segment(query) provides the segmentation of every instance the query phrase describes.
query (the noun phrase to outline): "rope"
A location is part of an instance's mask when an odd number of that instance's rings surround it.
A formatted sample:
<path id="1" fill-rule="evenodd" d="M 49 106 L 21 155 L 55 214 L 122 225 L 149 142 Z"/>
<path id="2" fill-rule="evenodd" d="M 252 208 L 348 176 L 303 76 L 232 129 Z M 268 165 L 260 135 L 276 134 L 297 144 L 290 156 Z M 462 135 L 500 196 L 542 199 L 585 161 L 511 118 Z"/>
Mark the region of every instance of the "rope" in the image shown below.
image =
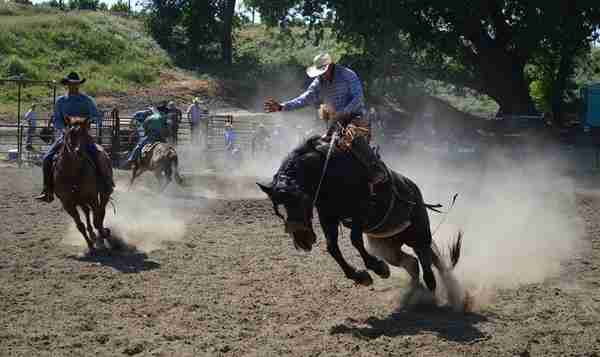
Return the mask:
<path id="1" fill-rule="evenodd" d="M 453 197 L 446 212 L 443 212 L 444 216 L 443 217 L 434 230 L 432 234 L 433 238 L 437 232 L 442 225 L 446 220 L 448 215 L 451 211 L 455 203 L 459 193 L 455 193 Z M 433 210 L 437 212 L 443 213 L 435 209 L 431 209 Z M 427 208 L 431 208 L 426 205 Z"/>
<path id="2" fill-rule="evenodd" d="M 319 196 L 320 191 L 326 172 L 331 155 L 334 146 L 337 139 L 338 132 L 334 131 L 330 142 L 330 146 L 328 150 L 325 162 L 316 192 L 312 203 L 312 207 L 315 207 L 317 201 Z"/>

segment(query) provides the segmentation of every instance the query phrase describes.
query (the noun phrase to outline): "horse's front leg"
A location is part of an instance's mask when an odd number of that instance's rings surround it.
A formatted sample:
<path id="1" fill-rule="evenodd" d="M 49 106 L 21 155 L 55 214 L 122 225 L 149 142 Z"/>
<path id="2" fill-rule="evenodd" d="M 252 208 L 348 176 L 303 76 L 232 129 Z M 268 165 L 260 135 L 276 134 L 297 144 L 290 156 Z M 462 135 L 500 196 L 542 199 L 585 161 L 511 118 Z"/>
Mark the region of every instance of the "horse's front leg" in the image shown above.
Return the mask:
<path id="1" fill-rule="evenodd" d="M 360 218 L 352 218 L 351 237 L 351 241 L 353 245 L 357 250 L 361 256 L 364 262 L 367 269 L 371 270 L 375 273 L 382 278 L 387 279 L 390 275 L 390 271 L 388 265 L 382 260 L 368 253 L 364 246 L 362 224 Z"/>
<path id="2" fill-rule="evenodd" d="M 85 226 L 81 220 L 79 213 L 76 208 L 75 205 L 70 202 L 66 203 L 63 202 L 63 206 L 67 213 L 72 217 L 76 224 L 77 228 L 84 238 L 88 246 L 90 255 L 95 253 L 94 242 L 88 237 Z"/>
<path id="3" fill-rule="evenodd" d="M 134 163 L 132 169 L 132 174 L 128 188 L 128 191 L 131 191 L 134 182 L 136 178 L 140 176 L 143 172 L 144 171 L 142 168 L 138 167 L 137 163 Z"/>
<path id="4" fill-rule="evenodd" d="M 86 220 L 86 223 L 88 234 L 89 239 L 96 244 L 100 244 L 102 241 L 102 239 L 98 240 L 94 231 L 92 223 L 90 217 L 90 209 L 91 208 L 86 205 L 82 205 L 84 206 L 81 206 L 83 212 Z"/>
<path id="5" fill-rule="evenodd" d="M 336 261 L 346 276 L 348 278 L 354 281 L 355 283 L 367 286 L 372 284 L 372 279 L 367 271 L 358 271 L 346 261 L 341 252 L 338 245 L 338 221 L 327 223 L 321 223 L 321 225 L 327 240 L 327 251 Z"/>

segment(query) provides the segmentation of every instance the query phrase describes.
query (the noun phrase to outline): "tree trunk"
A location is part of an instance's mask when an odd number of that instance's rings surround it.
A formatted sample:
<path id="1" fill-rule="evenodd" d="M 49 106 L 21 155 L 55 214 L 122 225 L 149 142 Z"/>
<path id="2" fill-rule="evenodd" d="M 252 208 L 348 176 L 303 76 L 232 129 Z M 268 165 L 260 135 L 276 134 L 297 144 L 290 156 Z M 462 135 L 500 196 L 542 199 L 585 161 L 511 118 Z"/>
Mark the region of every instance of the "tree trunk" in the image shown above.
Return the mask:
<path id="1" fill-rule="evenodd" d="M 223 0 L 223 28 L 221 45 L 222 53 L 222 60 L 224 64 L 230 66 L 232 63 L 232 57 L 233 53 L 232 46 L 232 38 L 233 20 L 236 0 Z"/>
<path id="2" fill-rule="evenodd" d="M 551 97 L 552 112 L 555 124 L 559 125 L 563 125 L 563 113 L 564 95 L 567 85 L 568 80 L 572 73 L 573 67 L 573 55 L 567 52 L 566 46 L 564 46 L 561 52 L 561 56 L 559 65 L 552 89 L 552 99 Z"/>
<path id="3" fill-rule="evenodd" d="M 525 77 L 524 64 L 519 61 L 509 54 L 498 51 L 491 51 L 490 53 L 478 55 L 478 67 L 481 73 L 482 88 L 477 89 L 492 97 L 499 104 L 501 111 L 504 115 L 524 115 L 537 113 L 536 109 L 530 94 L 528 81 Z"/>

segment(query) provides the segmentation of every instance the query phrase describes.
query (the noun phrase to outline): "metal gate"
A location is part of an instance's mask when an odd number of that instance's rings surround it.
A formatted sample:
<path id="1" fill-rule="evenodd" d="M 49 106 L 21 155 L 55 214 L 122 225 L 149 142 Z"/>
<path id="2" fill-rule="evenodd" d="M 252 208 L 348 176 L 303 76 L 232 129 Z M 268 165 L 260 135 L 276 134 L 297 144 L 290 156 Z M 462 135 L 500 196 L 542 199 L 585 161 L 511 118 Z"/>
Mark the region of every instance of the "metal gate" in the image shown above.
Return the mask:
<path id="1" fill-rule="evenodd" d="M 8 160 L 17 162 L 19 165 L 31 163 L 39 163 L 50 145 L 54 140 L 53 130 L 47 132 L 53 119 L 51 113 L 38 113 L 35 125 L 31 125 L 20 121 L 15 124 L 0 124 L 0 155 Z M 106 151 L 114 158 L 119 149 L 119 140 L 114 139 L 119 137 L 117 133 L 119 123 L 116 111 L 101 111 L 102 116 L 100 121 L 91 125 L 90 133 L 97 143 L 103 146 Z"/>

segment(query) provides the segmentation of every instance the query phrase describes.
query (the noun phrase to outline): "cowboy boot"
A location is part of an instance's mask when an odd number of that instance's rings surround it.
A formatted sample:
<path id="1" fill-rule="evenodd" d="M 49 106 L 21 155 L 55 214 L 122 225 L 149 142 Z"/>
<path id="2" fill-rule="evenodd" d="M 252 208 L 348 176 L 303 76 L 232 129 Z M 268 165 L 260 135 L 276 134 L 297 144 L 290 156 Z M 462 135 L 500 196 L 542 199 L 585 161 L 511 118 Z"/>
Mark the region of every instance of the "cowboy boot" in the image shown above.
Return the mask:
<path id="1" fill-rule="evenodd" d="M 387 181 L 388 176 L 386 167 L 368 143 L 366 136 L 357 136 L 352 142 L 351 147 L 351 151 L 358 161 L 366 167 L 371 193 L 373 193 L 373 186 Z"/>
<path id="2" fill-rule="evenodd" d="M 42 193 L 34 198 L 37 200 L 48 203 L 52 202 L 54 198 L 53 189 L 53 178 L 52 167 L 53 165 L 52 160 L 45 160 L 43 163 L 43 189 Z"/>

